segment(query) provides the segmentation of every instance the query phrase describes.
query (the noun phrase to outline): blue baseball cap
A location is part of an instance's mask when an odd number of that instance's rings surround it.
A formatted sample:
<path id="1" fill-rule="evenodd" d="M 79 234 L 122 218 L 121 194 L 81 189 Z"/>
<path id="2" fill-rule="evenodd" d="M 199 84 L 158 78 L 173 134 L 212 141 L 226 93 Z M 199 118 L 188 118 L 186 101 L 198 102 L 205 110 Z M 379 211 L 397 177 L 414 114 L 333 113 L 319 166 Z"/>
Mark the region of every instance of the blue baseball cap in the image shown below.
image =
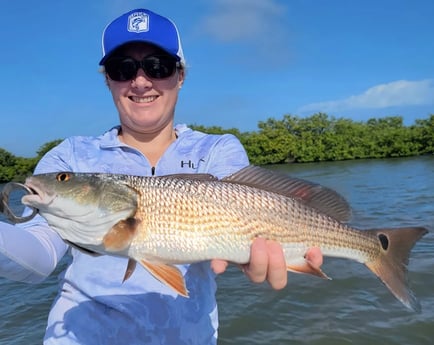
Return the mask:
<path id="1" fill-rule="evenodd" d="M 174 57 L 183 64 L 185 64 L 179 33 L 175 24 L 169 19 L 146 9 L 136 9 L 128 12 L 115 19 L 106 26 L 103 32 L 102 39 L 102 50 L 103 56 L 98 65 L 103 65 L 108 57 L 118 48 L 126 43 L 135 42 L 143 42 L 152 44 L 158 47 Z"/>

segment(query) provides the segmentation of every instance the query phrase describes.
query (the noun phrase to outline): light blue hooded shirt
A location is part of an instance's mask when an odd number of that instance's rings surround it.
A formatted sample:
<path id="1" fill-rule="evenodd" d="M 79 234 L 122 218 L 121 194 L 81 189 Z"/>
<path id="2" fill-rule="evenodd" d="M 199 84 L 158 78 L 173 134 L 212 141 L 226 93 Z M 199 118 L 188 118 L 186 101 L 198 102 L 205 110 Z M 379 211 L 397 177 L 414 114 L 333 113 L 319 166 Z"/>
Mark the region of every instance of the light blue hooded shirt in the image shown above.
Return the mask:
<path id="1" fill-rule="evenodd" d="M 64 345 L 69 344 L 93 345 L 98 344 L 122 345 L 147 344 L 217 344 L 218 317 L 215 295 L 216 289 L 215 276 L 208 262 L 178 266 L 184 275 L 190 298 L 182 297 L 153 277 L 138 264 L 129 280 L 122 283 L 128 259 L 111 256 L 91 256 L 71 248 L 72 261 L 61 275 L 59 291 L 49 314 L 44 344 Z M 175 127 L 178 138 L 168 148 L 155 167 L 151 167 L 145 156 L 137 150 L 120 142 L 118 138 L 119 127 L 115 127 L 98 137 L 70 137 L 45 155 L 36 168 L 35 174 L 61 171 L 114 173 L 147 176 L 180 173 L 209 173 L 221 178 L 235 172 L 249 164 L 246 152 L 237 138 L 232 135 L 211 135 L 191 130 L 183 124 Z M 29 222 L 14 226 L 0 222 L 0 276 L 15 280 L 35 283 L 43 280 L 50 274 L 69 248 L 39 215 Z"/>

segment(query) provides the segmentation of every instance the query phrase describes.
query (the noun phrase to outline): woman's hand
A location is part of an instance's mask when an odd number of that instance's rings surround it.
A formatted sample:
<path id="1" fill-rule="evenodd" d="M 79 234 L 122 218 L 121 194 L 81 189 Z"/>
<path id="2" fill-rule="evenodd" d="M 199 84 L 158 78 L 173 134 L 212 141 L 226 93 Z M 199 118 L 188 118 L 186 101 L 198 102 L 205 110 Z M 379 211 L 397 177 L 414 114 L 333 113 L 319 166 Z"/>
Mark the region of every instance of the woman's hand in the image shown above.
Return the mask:
<path id="1" fill-rule="evenodd" d="M 279 243 L 271 240 L 267 240 L 263 238 L 256 238 L 252 244 L 251 249 L 251 258 L 249 263 L 241 266 L 243 271 L 252 282 L 261 283 L 267 280 L 274 289 L 281 289 L 285 287 L 287 283 L 287 268 L 282 248 Z M 307 260 L 312 267 L 319 269 L 323 261 L 323 257 L 319 248 L 315 247 L 309 249 L 305 256 L 306 262 Z M 228 265 L 228 262 L 223 260 L 212 260 L 211 265 L 212 268 L 216 274 L 223 273 Z"/>

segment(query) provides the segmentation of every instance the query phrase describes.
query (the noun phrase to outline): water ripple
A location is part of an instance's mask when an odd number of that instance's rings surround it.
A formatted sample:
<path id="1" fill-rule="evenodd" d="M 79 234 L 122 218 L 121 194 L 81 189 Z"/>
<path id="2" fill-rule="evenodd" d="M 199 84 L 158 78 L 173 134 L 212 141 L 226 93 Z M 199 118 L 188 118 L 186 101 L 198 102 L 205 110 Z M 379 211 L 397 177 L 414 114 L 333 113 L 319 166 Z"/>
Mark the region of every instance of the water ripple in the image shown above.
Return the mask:
<path id="1" fill-rule="evenodd" d="M 235 266 L 218 278 L 219 289 L 217 295 L 220 313 L 219 345 L 245 344 L 270 345 L 290 344 L 329 345 L 405 344 L 414 345 L 432 344 L 434 337 L 434 274 L 434 231 L 424 237 L 414 248 L 409 265 L 411 286 L 421 302 L 422 312 L 418 314 L 408 311 L 396 300 L 382 283 L 364 266 L 352 261 L 326 258 L 323 270 L 334 279 L 329 281 L 309 276 L 290 274 L 288 286 L 280 291 L 274 291 L 266 284 L 255 285 L 250 283 Z M 403 159 L 381 160 L 271 166 L 271 168 L 321 183 L 338 191 L 349 201 L 354 210 L 352 224 L 361 228 L 425 225 L 433 230 L 434 218 L 434 156 Z M 47 314 L 56 290 L 56 277 L 60 269 L 44 283 L 33 286 L 0 280 L 0 344 L 19 345 L 40 343 L 44 332 Z"/>

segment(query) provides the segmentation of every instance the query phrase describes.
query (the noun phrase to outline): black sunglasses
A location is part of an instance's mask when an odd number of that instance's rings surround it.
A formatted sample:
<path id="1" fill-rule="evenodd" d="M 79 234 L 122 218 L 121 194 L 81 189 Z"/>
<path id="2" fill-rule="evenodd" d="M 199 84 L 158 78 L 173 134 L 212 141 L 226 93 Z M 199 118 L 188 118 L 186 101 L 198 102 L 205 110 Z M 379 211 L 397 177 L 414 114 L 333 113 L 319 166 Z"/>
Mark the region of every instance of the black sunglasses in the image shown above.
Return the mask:
<path id="1" fill-rule="evenodd" d="M 107 60 L 104 66 L 106 72 L 110 78 L 115 81 L 124 81 L 133 80 L 136 76 L 137 72 L 141 67 L 144 71 L 146 76 L 153 79 L 164 79 L 172 76 L 177 68 L 180 67 L 180 63 L 173 57 L 166 55 L 152 55 L 144 58 L 140 61 L 134 59 L 130 57 L 112 57 Z"/>

